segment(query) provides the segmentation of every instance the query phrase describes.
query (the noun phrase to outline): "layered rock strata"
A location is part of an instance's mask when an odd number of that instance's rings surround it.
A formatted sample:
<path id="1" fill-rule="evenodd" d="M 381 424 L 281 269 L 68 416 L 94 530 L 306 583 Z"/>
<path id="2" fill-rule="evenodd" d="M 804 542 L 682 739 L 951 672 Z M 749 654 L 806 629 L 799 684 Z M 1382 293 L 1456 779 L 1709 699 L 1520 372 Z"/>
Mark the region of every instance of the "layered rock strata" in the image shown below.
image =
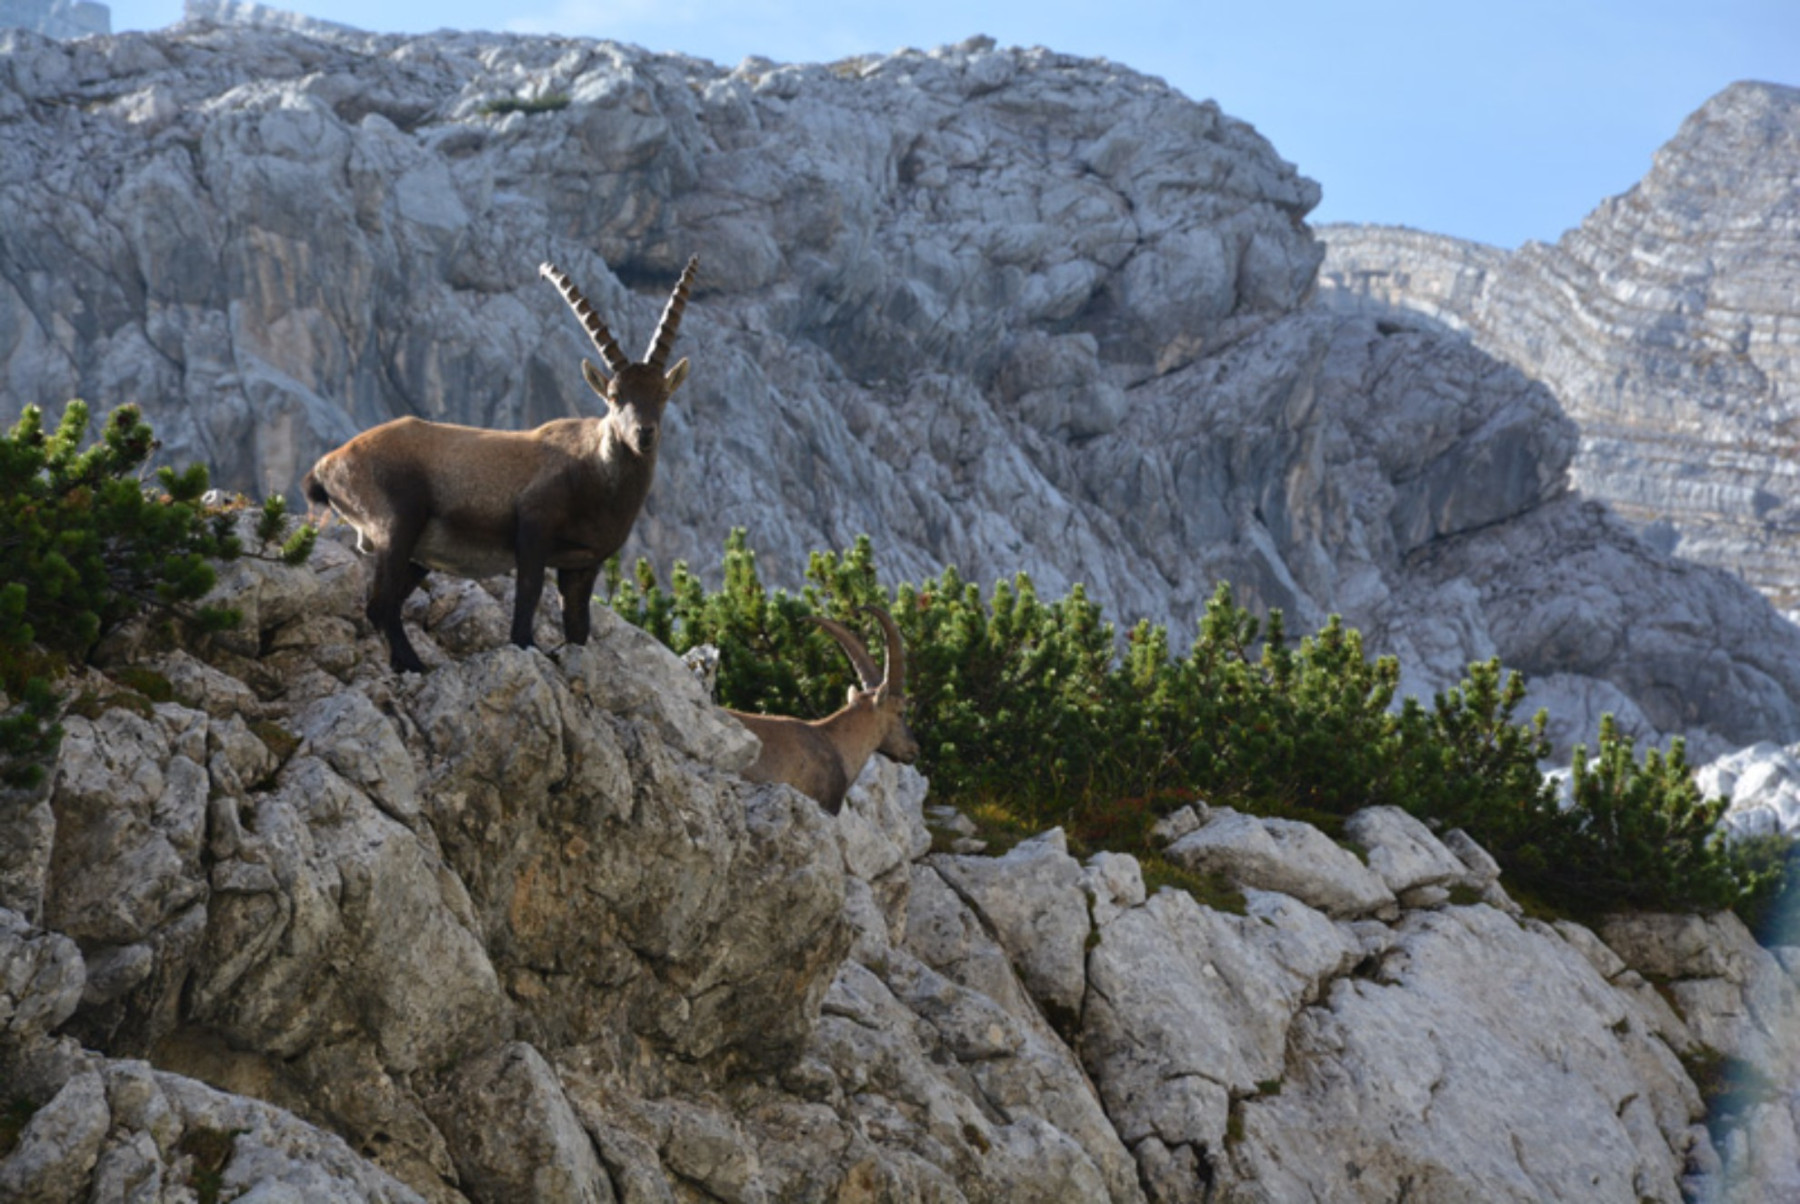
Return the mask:
<path id="1" fill-rule="evenodd" d="M 1320 227 L 1328 251 L 1321 275 L 1321 300 L 1344 308 L 1380 307 L 1417 312 L 1471 336 L 1476 345 L 1546 384 L 1582 429 L 1574 481 L 1584 493 L 1603 499 L 1663 550 L 1736 572 L 1790 613 L 1800 610 L 1800 439 L 1800 339 L 1793 322 L 1793 298 L 1800 289 L 1800 206 L 1792 183 L 1800 165 L 1800 88 L 1739 82 L 1711 99 L 1658 151 L 1648 175 L 1623 194 L 1608 199 L 1553 245 L 1530 242 L 1514 253 L 1412 230 L 1364 226 Z"/>

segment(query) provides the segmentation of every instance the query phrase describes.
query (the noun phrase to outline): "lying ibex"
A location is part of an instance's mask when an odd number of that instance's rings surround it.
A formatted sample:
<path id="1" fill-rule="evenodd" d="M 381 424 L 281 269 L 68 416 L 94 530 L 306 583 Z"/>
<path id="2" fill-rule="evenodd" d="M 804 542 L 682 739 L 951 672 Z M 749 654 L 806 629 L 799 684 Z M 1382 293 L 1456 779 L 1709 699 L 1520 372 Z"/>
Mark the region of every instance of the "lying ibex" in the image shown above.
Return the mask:
<path id="1" fill-rule="evenodd" d="M 905 720 L 905 656 L 899 631 L 892 617 L 877 607 L 864 607 L 881 624 L 887 640 L 883 671 L 878 677 L 872 661 L 859 639 L 838 622 L 815 616 L 811 618 L 841 645 L 857 671 L 862 686 L 850 688 L 846 706 L 823 720 L 809 721 L 787 717 L 729 712 L 763 742 L 760 756 L 743 774 L 753 782 L 783 781 L 818 801 L 827 813 L 837 814 L 849 789 L 876 750 L 903 764 L 911 764 L 920 749 Z"/>
<path id="2" fill-rule="evenodd" d="M 425 671 L 405 633 L 401 616 L 404 601 L 431 569 L 477 579 L 517 568 L 511 639 L 528 648 L 547 569 L 555 569 L 564 609 L 563 628 L 570 643 L 585 643 L 591 629 L 590 600 L 603 563 L 626 541 L 652 482 L 663 407 L 690 370 L 685 357 L 664 372 L 697 269 L 698 257 L 691 259 L 674 287 L 643 362 L 631 362 L 571 280 L 551 263 L 540 266 L 582 323 L 611 377 L 583 358 L 583 378 L 607 405 L 605 417 L 554 420 L 528 432 L 496 431 L 403 418 L 372 428 L 321 458 L 304 480 L 304 493 L 314 504 L 328 504 L 357 530 L 359 549 L 375 556 L 374 578 L 365 614 L 385 637 L 395 670 Z"/>

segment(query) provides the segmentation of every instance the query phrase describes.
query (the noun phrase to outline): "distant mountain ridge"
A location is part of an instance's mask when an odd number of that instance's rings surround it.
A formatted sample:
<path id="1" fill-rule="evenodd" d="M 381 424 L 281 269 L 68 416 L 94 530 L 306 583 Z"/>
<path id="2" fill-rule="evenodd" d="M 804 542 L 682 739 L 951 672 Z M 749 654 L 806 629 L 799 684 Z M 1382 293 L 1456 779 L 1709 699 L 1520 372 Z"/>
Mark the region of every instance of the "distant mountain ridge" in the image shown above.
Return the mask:
<path id="1" fill-rule="evenodd" d="M 0 28 L 11 27 L 26 29 L 49 37 L 68 38 L 110 33 L 110 7 L 92 0 L 0 0 Z"/>
<path id="2" fill-rule="evenodd" d="M 1573 481 L 1583 492 L 1604 500 L 1666 551 L 1737 572 L 1790 614 L 1800 610 L 1800 180 L 1800 88 L 1749 82 L 1733 84 L 1703 105 L 1656 155 L 1651 171 L 1627 193 L 1608 199 L 1554 245 L 1531 243 L 1514 252 L 1393 227 L 1326 225 L 1316 231 L 1327 245 L 1319 296 L 1330 305 L 1372 303 L 1422 313 L 1471 336 L 1477 346 L 1547 384 L 1582 430 Z"/>

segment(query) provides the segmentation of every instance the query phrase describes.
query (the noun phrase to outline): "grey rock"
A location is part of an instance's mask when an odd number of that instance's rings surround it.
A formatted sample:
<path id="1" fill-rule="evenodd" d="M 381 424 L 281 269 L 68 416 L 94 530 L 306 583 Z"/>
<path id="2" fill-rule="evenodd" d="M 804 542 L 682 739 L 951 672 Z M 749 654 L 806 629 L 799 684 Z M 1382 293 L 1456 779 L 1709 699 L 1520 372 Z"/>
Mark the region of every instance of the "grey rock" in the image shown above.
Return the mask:
<path id="1" fill-rule="evenodd" d="M 310 742 L 301 746 L 301 755 L 314 750 L 339 776 L 369 796 L 382 809 L 402 823 L 410 823 L 418 814 L 418 789 L 413 762 L 395 726 L 362 692 L 344 691 L 308 705 L 290 719 L 295 732 Z"/>
<path id="2" fill-rule="evenodd" d="M 220 1171 L 220 1192 L 240 1199 L 263 1198 L 271 1200 L 353 1199 L 390 1204 L 416 1204 L 422 1196 L 360 1158 L 339 1138 L 263 1102 L 224 1093 L 182 1076 L 152 1071 L 153 1086 L 181 1126 L 182 1134 L 203 1134 L 210 1140 L 226 1139 L 229 1153 Z M 184 1183 L 193 1169 L 192 1155 L 183 1153 L 179 1137 L 166 1157 L 167 1178 Z M 141 1064 L 120 1068 L 135 1077 L 142 1074 Z M 115 1081 L 120 1071 L 108 1069 L 108 1080 Z"/>
<path id="3" fill-rule="evenodd" d="M 1461 828 L 1449 830 L 1444 836 L 1442 843 L 1460 862 L 1465 872 L 1475 885 L 1484 886 L 1497 882 L 1501 874 L 1501 868 L 1496 860 Z"/>
<path id="4" fill-rule="evenodd" d="M 659 478 L 625 555 L 711 567 L 726 531 L 745 525 L 769 580 L 798 585 L 809 551 L 869 532 L 890 578 L 919 579 L 949 562 L 979 582 L 1027 571 L 1052 595 L 1079 581 L 1123 623 L 1145 616 L 1188 632 L 1220 579 L 1258 610 L 1282 605 L 1298 629 L 1339 613 L 1406 666 L 1404 689 L 1426 698 L 1496 651 L 1537 677 L 1557 676 L 1558 747 L 1586 737 L 1596 708 L 1639 710 L 1650 735 L 1692 732 L 1720 747 L 1789 736 L 1800 710 L 1800 639 L 1584 509 L 1552 527 L 1533 517 L 1562 506 L 1577 436 L 1547 391 L 1453 337 L 1356 315 L 1301 312 L 1323 250 L 1302 222 L 1319 192 L 1245 123 L 1114 64 L 983 42 L 826 65 L 714 64 L 612 44 L 466 34 L 384 36 L 223 4 L 209 22 L 71 46 L 18 34 L 0 92 L 19 125 L 0 161 L 0 196 L 20 265 L 0 281 L 0 362 L 7 406 L 140 397 L 172 461 L 204 461 L 220 485 L 257 494 L 293 489 L 315 456 L 359 430 L 402 414 L 509 428 L 587 412 L 576 332 L 532 271 L 547 252 L 572 272 L 627 344 L 647 335 L 669 278 L 697 250 L 704 275 L 682 333 L 697 370 L 669 420 Z M 356 642 L 307 628 L 364 580 L 348 565 L 316 582 L 333 599 L 267 596 L 268 566 L 246 561 L 224 573 L 217 596 L 248 615 L 228 644 L 249 659 L 264 640 L 334 646 L 311 686 L 273 675 L 266 688 L 323 694 L 358 672 Z M 494 595 L 462 589 L 423 658 L 465 654 L 495 635 Z M 564 108 L 497 116 L 492 101 L 567 96 Z M 1557 564 L 1560 603 L 1536 585 L 1542 564 Z"/>
<path id="5" fill-rule="evenodd" d="M 482 1200 L 527 1199 L 557 1204 L 611 1204 L 617 1197 L 582 1125 L 565 1098 L 554 1069 L 529 1045 L 514 1042 L 462 1062 L 450 1078 L 434 1110 L 447 1138 L 466 1191 Z"/>
<path id="6" fill-rule="evenodd" d="M 1635 1118 L 1626 1104 L 1649 1088 L 1618 1031 L 1625 1012 L 1586 959 L 1551 933 L 1524 929 L 1498 912 L 1479 907 L 1408 913 L 1397 928 L 1400 938 L 1374 978 L 1333 982 L 1322 1006 L 1305 1011 L 1294 1027 L 1283 1081 L 1242 1104 L 1243 1140 L 1231 1147 L 1216 1186 L 1258 1198 L 1384 1199 L 1394 1196 L 1403 1178 L 1428 1198 L 1466 1197 L 1493 1200 L 1680 1200 L 1684 1163 L 1652 1115 Z M 1488 958 L 1528 956 L 1534 968 L 1528 979 L 1494 975 L 1479 968 Z"/>
<path id="7" fill-rule="evenodd" d="M 1707 798 L 1724 797 L 1729 801 L 1725 822 L 1733 835 L 1793 835 L 1800 832 L 1800 744 L 1784 748 L 1767 741 L 1725 754 L 1695 769 L 1694 783 Z"/>
<path id="8" fill-rule="evenodd" d="M 1367 851 L 1368 865 L 1397 896 L 1421 888 L 1459 884 L 1469 876 L 1467 868 L 1421 821 L 1397 807 L 1382 806 L 1360 809 L 1345 822 L 1345 836 Z"/>
<path id="9" fill-rule="evenodd" d="M 734 771 L 747 767 L 758 754 L 759 742 L 716 708 L 697 679 L 670 675 L 668 667 L 682 662 L 657 640 L 603 608 L 596 608 L 592 635 L 586 647 L 566 646 L 557 655 L 565 670 L 597 704 L 622 715 L 644 715 L 672 746 L 706 763 Z"/>
<path id="10" fill-rule="evenodd" d="M 1081 886 L 1088 899 L 1091 922 L 1094 927 L 1104 926 L 1125 910 L 1142 904 L 1147 896 L 1141 868 L 1137 860 L 1129 855 L 1102 852 L 1093 855 L 1082 869 Z"/>
<path id="11" fill-rule="evenodd" d="M 96 1162 L 110 1123 L 103 1080 L 97 1071 L 87 1071 L 72 1077 L 54 1097 L 34 1112 L 19 1134 L 18 1146 L 0 1161 L 0 1194 L 4 1199 L 46 1204 L 85 1199 L 85 1186 Z"/>
<path id="12" fill-rule="evenodd" d="M 41 916 L 53 850 L 56 821 L 49 799 L 53 778 L 46 779 L 33 789 L 0 788 L 0 905 L 33 919 Z"/>
<path id="13" fill-rule="evenodd" d="M 1361 953 L 1324 915 L 1286 896 L 1251 890 L 1249 916 L 1232 916 L 1202 907 L 1182 892 L 1164 890 L 1105 925 L 1089 958 L 1089 995 L 1082 1018 L 1081 1049 L 1111 1118 L 1147 1176 L 1163 1177 L 1172 1173 L 1164 1159 L 1183 1149 L 1210 1165 L 1223 1147 L 1233 1099 L 1254 1093 L 1258 1084 L 1282 1077 L 1289 1025 L 1328 979 L 1347 970 Z M 1197 1175 L 1186 1194 L 1164 1195 L 1160 1199 L 1200 1199 Z"/>
<path id="14" fill-rule="evenodd" d="M 923 802 L 927 796 L 928 780 L 914 768 L 900 765 L 878 755 L 870 759 L 847 795 L 835 826 L 847 873 L 871 882 L 928 853 L 932 837 L 925 824 Z"/>
<path id="15" fill-rule="evenodd" d="M 1772 249 L 1792 240 L 1798 221 L 1789 180 L 1800 155 L 1800 89 L 1743 81 L 1709 99 L 1658 152 L 1648 174 L 1622 195 L 1608 198 L 1554 244 L 1528 243 L 1512 253 L 1413 230 L 1331 225 L 1318 229 L 1327 246 L 1319 297 L 1340 307 L 1379 307 L 1467 333 L 1478 346 L 1547 383 L 1583 430 L 1573 478 L 1585 493 L 1605 500 L 1661 550 L 1740 573 L 1779 606 L 1791 611 L 1797 601 L 1794 439 L 1788 428 L 1800 375 L 1786 318 L 1797 277 L 1793 263 Z"/>
<path id="16" fill-rule="evenodd" d="M 1206 825 L 1172 843 L 1164 852 L 1168 859 L 1189 869 L 1221 872 L 1238 883 L 1258 889 L 1286 893 L 1333 916 L 1357 917 L 1395 907 L 1394 892 L 1353 854 L 1310 825 L 1290 820 L 1253 816 L 1218 807 Z"/>
<path id="17" fill-rule="evenodd" d="M 124 706 L 113 706 L 91 721 L 74 715 L 65 720 L 64 750 L 51 805 L 57 824 L 57 838 L 44 914 L 47 923 L 74 938 L 108 944 L 129 944 L 143 939 L 205 897 L 198 870 L 205 827 L 208 779 L 203 767 L 173 749 L 163 727 Z"/>
<path id="18" fill-rule="evenodd" d="M 35 931 L 22 915 L 9 909 L 0 909 L 0 1032 L 8 1042 L 24 1044 L 54 1031 L 72 1015 L 82 998 L 87 976 L 84 961 L 74 941 L 60 934 Z"/>
<path id="19" fill-rule="evenodd" d="M 1210 816 L 1210 809 L 1203 803 L 1197 807 L 1191 804 L 1182 807 L 1157 821 L 1151 828 L 1151 837 L 1164 844 L 1170 843 L 1201 827 Z"/>
<path id="20" fill-rule="evenodd" d="M 1010 956 L 1030 994 L 1054 1015 L 1078 1016 L 1086 991 L 1085 965 L 1091 925 L 1081 866 L 1066 852 L 1066 842 L 1060 827 L 1018 844 L 1000 858 L 946 856 L 933 859 L 932 865 L 952 888 L 968 902 Z"/>
<path id="21" fill-rule="evenodd" d="M 23 29 L 54 38 L 74 38 L 110 32 L 110 11 L 107 5 L 88 0 L 5 0 L 0 5 L 0 26 Z"/>

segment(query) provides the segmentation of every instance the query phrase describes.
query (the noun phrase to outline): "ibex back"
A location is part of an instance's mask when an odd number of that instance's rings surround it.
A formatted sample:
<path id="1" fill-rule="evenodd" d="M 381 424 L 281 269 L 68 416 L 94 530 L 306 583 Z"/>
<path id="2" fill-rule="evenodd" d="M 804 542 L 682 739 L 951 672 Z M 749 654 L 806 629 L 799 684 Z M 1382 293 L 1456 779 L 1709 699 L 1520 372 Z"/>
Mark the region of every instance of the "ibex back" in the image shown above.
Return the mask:
<path id="1" fill-rule="evenodd" d="M 513 643 L 529 648 L 547 569 L 556 569 L 565 636 L 573 643 L 587 642 L 592 592 L 603 564 L 628 538 L 652 482 L 664 405 L 689 372 L 686 358 L 664 371 L 697 270 L 695 256 L 675 284 L 643 362 L 631 362 L 571 280 L 551 263 L 539 267 L 580 319 L 607 372 L 582 359 L 583 378 L 607 405 L 604 417 L 556 420 L 525 432 L 496 431 L 403 418 L 372 428 L 319 459 L 304 481 L 304 493 L 313 504 L 328 504 L 358 531 L 358 548 L 376 558 L 366 616 L 385 638 L 395 670 L 425 671 L 400 618 L 405 600 L 431 569 L 477 578 L 517 569 L 517 586 L 511 633 Z"/>
<path id="2" fill-rule="evenodd" d="M 836 621 L 813 616 L 814 621 L 839 643 L 855 667 L 861 684 L 850 688 L 846 706 L 824 719 L 810 721 L 789 717 L 729 712 L 761 740 L 762 748 L 757 760 L 743 774 L 752 781 L 783 781 L 818 801 L 827 813 L 837 814 L 849 789 L 876 750 L 903 764 L 911 764 L 920 748 L 906 721 L 905 654 L 898 628 L 891 616 L 877 607 L 864 607 L 882 626 L 887 647 L 881 674 L 856 636 Z"/>

